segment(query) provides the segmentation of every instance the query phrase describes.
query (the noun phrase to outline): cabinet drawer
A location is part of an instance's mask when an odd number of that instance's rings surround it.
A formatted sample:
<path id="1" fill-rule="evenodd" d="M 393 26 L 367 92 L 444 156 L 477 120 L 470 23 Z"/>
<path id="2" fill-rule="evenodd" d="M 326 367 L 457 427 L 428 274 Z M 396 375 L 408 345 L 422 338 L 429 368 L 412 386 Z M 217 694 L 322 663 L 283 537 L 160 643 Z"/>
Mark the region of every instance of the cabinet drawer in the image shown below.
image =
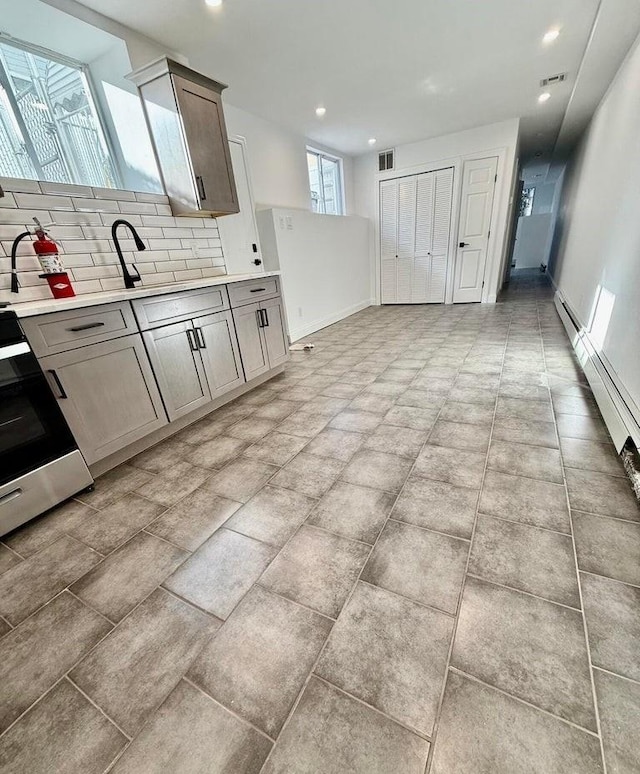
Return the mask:
<path id="1" fill-rule="evenodd" d="M 41 357 L 120 337 L 137 331 L 135 318 L 127 301 L 77 310 L 58 312 L 22 319 L 21 324 L 36 355 Z"/>
<path id="2" fill-rule="evenodd" d="M 232 284 L 228 286 L 230 301 L 232 308 L 259 301 L 264 298 L 271 298 L 280 294 L 278 277 L 269 277 L 264 279 L 253 280 Z"/>
<path id="3" fill-rule="evenodd" d="M 229 308 L 229 303 L 226 286 L 222 285 L 206 288 L 198 289 L 134 300 L 132 304 L 135 314 L 141 329 L 146 330 L 164 325 L 169 323 L 182 321 L 214 311 L 221 311 Z"/>

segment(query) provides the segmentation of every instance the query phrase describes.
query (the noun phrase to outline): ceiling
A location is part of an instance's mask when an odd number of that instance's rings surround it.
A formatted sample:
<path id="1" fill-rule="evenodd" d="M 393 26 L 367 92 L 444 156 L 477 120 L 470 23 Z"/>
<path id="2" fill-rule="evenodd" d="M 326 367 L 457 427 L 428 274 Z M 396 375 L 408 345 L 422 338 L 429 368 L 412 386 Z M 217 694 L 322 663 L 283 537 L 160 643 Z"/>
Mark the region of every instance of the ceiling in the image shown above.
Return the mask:
<path id="1" fill-rule="evenodd" d="M 369 151 L 368 138 L 376 137 L 378 149 L 521 116 L 524 160 L 549 164 L 569 105 L 574 101 L 577 122 L 591 115 L 640 26 L 640 4 L 635 0 L 390 0 L 225 0 L 220 8 L 207 7 L 203 0 L 159 0 L 139 2 L 128 0 L 82 0 L 83 4 L 134 29 L 187 57 L 191 66 L 231 85 L 224 98 L 230 103 L 343 152 L 357 155 Z M 567 82 L 550 88 L 551 99 L 539 105 L 540 78 L 567 71 Z M 606 19 L 606 31 L 591 55 L 589 44 L 599 11 Z M 541 36 L 552 27 L 561 30 L 557 41 L 545 46 Z M 587 50 L 591 78 L 576 79 Z M 327 109 L 321 120 L 314 113 L 319 104 Z"/>

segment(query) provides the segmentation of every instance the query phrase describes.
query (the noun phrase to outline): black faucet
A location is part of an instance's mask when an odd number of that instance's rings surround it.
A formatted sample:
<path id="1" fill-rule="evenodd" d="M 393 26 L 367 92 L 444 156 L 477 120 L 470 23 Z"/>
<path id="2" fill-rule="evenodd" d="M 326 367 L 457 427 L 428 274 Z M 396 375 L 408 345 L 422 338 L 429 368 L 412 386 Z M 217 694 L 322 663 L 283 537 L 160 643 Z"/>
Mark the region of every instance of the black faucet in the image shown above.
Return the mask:
<path id="1" fill-rule="evenodd" d="M 119 242 L 117 234 L 117 230 L 119 226 L 126 226 L 131 233 L 135 241 L 136 247 L 139 251 L 144 251 L 146 247 L 133 225 L 123 219 L 117 219 L 113 222 L 111 231 L 113 240 L 122 269 L 124 280 L 125 288 L 131 289 L 135 287 L 135 282 L 141 282 L 141 277 L 134 263 L 132 267 L 135 273 L 130 273 L 126 265 Z"/>

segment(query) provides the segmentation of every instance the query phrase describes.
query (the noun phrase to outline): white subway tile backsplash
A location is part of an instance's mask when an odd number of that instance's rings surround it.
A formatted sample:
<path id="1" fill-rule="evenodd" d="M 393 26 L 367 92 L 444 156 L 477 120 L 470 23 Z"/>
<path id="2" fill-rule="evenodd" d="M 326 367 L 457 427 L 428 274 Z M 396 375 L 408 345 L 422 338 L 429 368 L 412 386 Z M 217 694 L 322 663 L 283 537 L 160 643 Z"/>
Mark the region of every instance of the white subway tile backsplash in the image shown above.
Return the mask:
<path id="1" fill-rule="evenodd" d="M 0 187 L 2 187 L 4 191 L 34 193 L 40 193 L 41 191 L 40 185 L 38 181 L 15 178 L 7 177 L 0 177 Z"/>
<path id="2" fill-rule="evenodd" d="M 130 213 L 144 215 L 152 215 L 157 214 L 156 205 L 151 203 L 137 202 L 120 202 L 120 211 L 125 214 Z"/>
<path id="3" fill-rule="evenodd" d="M 74 207 L 77 211 L 88 211 L 95 212 L 116 213 L 120 212 L 119 204 L 117 201 L 104 199 L 84 199 L 77 198 L 72 199 Z"/>
<path id="4" fill-rule="evenodd" d="M 0 196 L 0 208 L 16 208 L 17 204 L 13 194 L 8 192 L 5 192 L 4 196 Z"/>
<path id="5" fill-rule="evenodd" d="M 148 202 L 158 204 L 167 204 L 167 196 L 163 194 L 147 192 L 135 192 L 135 199 L 140 202 Z"/>
<path id="6" fill-rule="evenodd" d="M 202 278 L 202 272 L 199 270 L 186 270 L 182 271 L 175 271 L 174 273 L 176 281 L 184 281 L 189 280 L 198 279 Z"/>
<path id="7" fill-rule="evenodd" d="M 94 198 L 91 187 L 82 185 L 78 185 L 41 181 L 40 184 L 41 193 L 62 196 L 72 196 Z"/>
<path id="8" fill-rule="evenodd" d="M 93 187 L 93 196 L 97 199 L 110 199 L 120 201 L 136 201 L 136 196 L 134 192 L 116 189 L 97 187 Z"/>
<path id="9" fill-rule="evenodd" d="M 74 206 L 71 198 L 67 196 L 59 196 L 31 193 L 16 193 L 15 197 L 18 207 L 22 209 L 38 209 L 47 210 L 54 208 L 57 210 L 73 210 Z"/>
<path id="10" fill-rule="evenodd" d="M 50 229 L 51 235 L 60 244 L 62 260 L 72 280 L 76 295 L 123 288 L 121 270 L 111 236 L 111 225 L 121 215 L 137 229 L 147 248 L 143 251 L 136 251 L 134 239 L 122 229 L 120 242 L 127 265 L 137 264 L 145 285 L 168 284 L 226 273 L 215 219 L 199 217 L 173 217 L 166 196 L 154 193 L 136 193 L 105 188 L 0 178 L 0 182 L 6 194 L 0 201 L 0 301 L 18 302 L 50 298 L 51 294 L 45 280 L 40 278 L 41 268 L 30 241 L 24 240 L 20 246 L 18 267 L 22 284 L 18 296 L 10 293 L 10 251 L 14 238 L 24 230 L 33 228 L 32 217 L 36 217 Z"/>

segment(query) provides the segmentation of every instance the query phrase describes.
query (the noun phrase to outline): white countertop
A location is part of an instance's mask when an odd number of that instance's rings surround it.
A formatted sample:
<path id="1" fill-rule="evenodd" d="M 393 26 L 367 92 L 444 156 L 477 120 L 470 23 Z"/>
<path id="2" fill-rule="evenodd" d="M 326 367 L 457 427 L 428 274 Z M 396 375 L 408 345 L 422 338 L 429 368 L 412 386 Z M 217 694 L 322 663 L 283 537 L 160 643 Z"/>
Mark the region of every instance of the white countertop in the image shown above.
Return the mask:
<path id="1" fill-rule="evenodd" d="M 51 299 L 32 301 L 20 303 L 6 307 L 16 312 L 17 317 L 26 317 L 53 312 L 94 306 L 114 302 L 208 287 L 280 275 L 280 271 L 268 271 L 256 273 L 223 275 L 214 277 L 160 285 L 143 286 L 130 289 L 123 288 L 115 290 L 86 294 L 64 299 Z"/>

